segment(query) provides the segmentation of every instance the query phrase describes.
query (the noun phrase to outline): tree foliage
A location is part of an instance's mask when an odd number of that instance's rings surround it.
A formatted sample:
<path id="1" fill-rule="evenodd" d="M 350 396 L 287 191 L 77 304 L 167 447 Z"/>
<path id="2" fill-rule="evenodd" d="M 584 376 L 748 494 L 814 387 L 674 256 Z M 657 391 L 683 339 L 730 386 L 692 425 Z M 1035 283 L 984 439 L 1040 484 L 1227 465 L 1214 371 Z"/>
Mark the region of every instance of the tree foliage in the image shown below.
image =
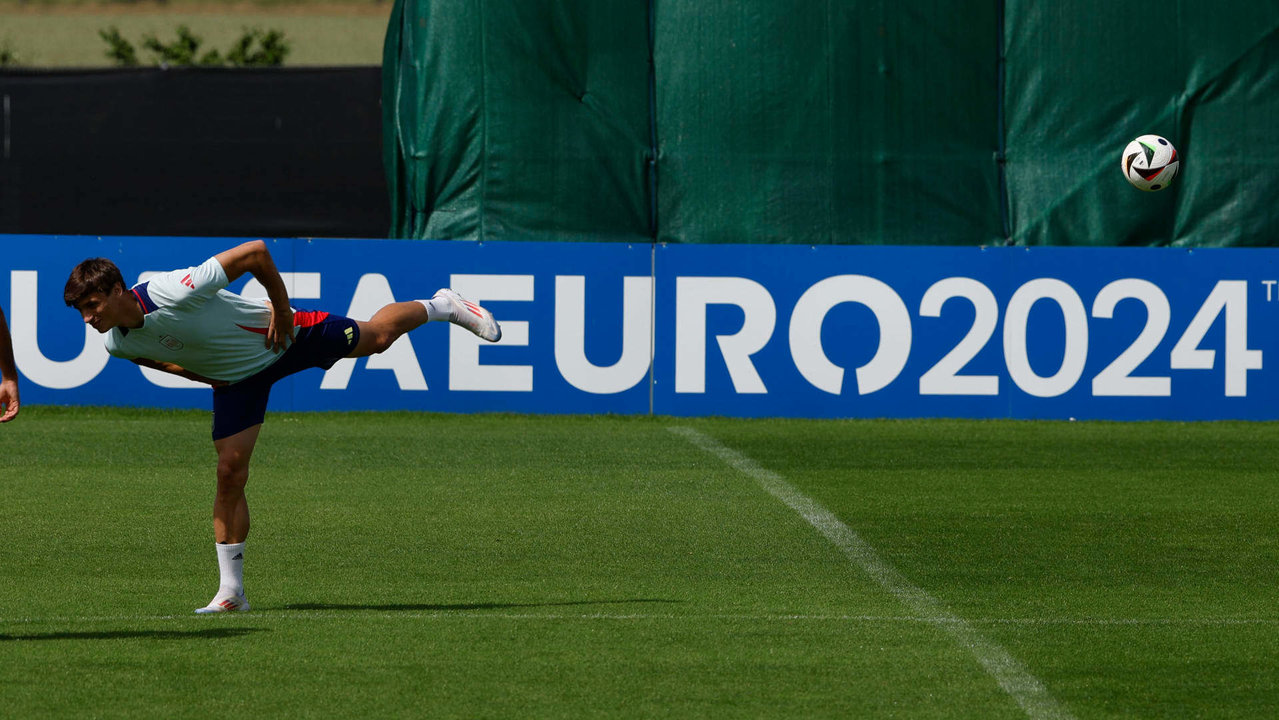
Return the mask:
<path id="1" fill-rule="evenodd" d="M 148 54 L 149 64 L 170 67 L 200 66 L 209 67 L 229 66 L 234 67 L 277 67 L 282 65 L 290 50 L 289 44 L 282 31 L 273 29 L 245 28 L 242 34 L 224 54 L 216 49 L 204 49 L 202 38 L 196 35 L 185 24 L 176 27 L 176 39 L 166 41 L 153 34 L 144 34 L 141 40 L 141 50 Z M 140 65 L 139 51 L 114 25 L 99 31 L 99 35 L 107 44 L 106 57 L 118 66 L 127 67 Z"/>

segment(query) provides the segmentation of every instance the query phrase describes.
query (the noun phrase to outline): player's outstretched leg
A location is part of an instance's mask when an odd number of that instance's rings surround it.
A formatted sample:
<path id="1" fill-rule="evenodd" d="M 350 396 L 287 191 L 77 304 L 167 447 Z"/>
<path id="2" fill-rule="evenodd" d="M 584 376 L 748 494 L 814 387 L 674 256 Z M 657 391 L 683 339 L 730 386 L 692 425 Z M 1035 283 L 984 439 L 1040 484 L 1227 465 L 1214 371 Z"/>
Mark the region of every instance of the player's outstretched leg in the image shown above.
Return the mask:
<path id="1" fill-rule="evenodd" d="M 464 299 L 453 290 L 445 288 L 438 291 L 431 299 L 392 303 L 381 308 L 367 321 L 356 321 L 359 328 L 359 339 L 356 347 L 346 356 L 354 358 L 367 356 L 385 351 L 402 335 L 428 322 L 435 321 L 446 321 L 461 326 L 484 339 L 494 343 L 501 339 L 502 332 L 492 313 L 473 302 Z"/>
<path id="2" fill-rule="evenodd" d="M 470 331 L 481 338 L 490 342 L 498 342 L 503 334 L 500 327 L 491 312 L 477 304 L 467 300 L 451 289 L 444 288 L 437 291 L 428 304 L 428 309 L 434 317 L 436 312 L 444 311 L 448 313 L 448 321 Z"/>

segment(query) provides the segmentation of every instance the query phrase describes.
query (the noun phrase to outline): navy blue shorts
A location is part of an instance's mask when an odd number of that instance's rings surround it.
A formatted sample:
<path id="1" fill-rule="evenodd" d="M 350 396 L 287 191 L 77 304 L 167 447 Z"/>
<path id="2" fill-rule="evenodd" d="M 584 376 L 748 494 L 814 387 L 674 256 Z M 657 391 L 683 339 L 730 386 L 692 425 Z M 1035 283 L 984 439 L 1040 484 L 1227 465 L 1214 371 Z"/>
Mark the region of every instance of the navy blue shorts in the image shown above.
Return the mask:
<path id="1" fill-rule="evenodd" d="M 309 368 L 331 368 L 338 360 L 348 356 L 358 343 L 360 333 L 356 321 L 329 313 L 298 310 L 294 315 L 295 340 L 276 362 L 255 374 L 236 383 L 213 387 L 213 421 L 212 436 L 215 441 L 235 434 L 263 422 L 272 385 L 280 379 Z"/>

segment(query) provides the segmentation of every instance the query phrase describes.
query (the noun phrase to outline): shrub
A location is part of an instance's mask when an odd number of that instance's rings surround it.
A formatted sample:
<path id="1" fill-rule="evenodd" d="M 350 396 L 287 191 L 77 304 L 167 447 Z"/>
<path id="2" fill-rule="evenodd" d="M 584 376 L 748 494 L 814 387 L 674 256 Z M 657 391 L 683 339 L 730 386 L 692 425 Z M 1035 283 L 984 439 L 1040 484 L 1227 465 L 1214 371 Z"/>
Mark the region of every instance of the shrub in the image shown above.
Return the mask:
<path id="1" fill-rule="evenodd" d="M 19 58 L 9 45 L 8 41 L 5 41 L 0 44 L 0 68 L 16 67 L 21 64 Z"/>
<path id="2" fill-rule="evenodd" d="M 132 44 L 122 36 L 117 27 L 113 26 L 99 31 L 99 36 L 109 45 L 105 55 L 117 65 L 122 66 L 135 66 L 139 64 L 136 52 Z"/>
<path id="3" fill-rule="evenodd" d="M 194 34 L 186 25 L 179 25 L 176 30 L 176 40 L 164 42 L 154 34 L 144 34 L 141 45 L 143 50 L 149 53 L 151 62 L 162 67 L 183 66 L 277 67 L 282 65 L 290 49 L 282 31 L 245 28 L 241 36 L 224 55 L 215 49 L 201 51 L 202 39 Z M 114 26 L 99 31 L 99 36 L 109 45 L 105 55 L 118 66 L 135 66 L 140 64 L 137 50 Z"/>

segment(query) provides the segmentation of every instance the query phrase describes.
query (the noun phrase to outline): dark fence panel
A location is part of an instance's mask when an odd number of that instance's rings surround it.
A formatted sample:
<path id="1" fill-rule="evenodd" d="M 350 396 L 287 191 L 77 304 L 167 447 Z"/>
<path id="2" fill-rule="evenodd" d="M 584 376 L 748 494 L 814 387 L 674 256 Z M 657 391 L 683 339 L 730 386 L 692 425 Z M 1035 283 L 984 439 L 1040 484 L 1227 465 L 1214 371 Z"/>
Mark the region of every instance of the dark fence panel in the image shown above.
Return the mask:
<path id="1" fill-rule="evenodd" d="M 293 70 L 157 69 L 94 71 L 0 72 L 0 134 L 0 232 L 109 235 L 189 235 L 292 237 L 386 237 L 390 210 L 381 158 L 380 67 Z"/>

